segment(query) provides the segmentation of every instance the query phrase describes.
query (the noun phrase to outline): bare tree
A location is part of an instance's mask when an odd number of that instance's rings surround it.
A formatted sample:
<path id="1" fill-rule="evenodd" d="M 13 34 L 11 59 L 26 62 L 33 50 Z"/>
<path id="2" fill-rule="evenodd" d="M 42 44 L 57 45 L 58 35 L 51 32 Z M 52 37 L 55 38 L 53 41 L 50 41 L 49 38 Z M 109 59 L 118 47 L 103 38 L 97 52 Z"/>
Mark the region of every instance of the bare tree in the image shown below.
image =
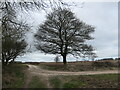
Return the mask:
<path id="1" fill-rule="evenodd" d="M 28 25 L 22 22 L 17 20 L 16 13 L 11 7 L 8 7 L 10 6 L 6 4 L 6 7 L 2 10 L 1 14 L 2 13 L 1 21 L 2 23 L 1 22 L 2 32 L 2 60 L 3 64 L 5 61 L 6 65 L 10 60 L 14 61 L 15 58 L 19 55 L 20 55 L 25 52 L 25 47 L 26 49 L 27 43 L 25 42 L 24 35 L 25 37 L 25 32 L 28 31 L 29 27 Z"/>
<path id="2" fill-rule="evenodd" d="M 25 23 L 17 21 L 17 19 L 16 15 L 18 11 L 26 11 L 38 9 L 36 10 L 42 10 L 40 9 L 45 10 L 47 8 L 51 8 L 61 6 L 61 5 L 66 6 L 71 6 L 72 4 L 71 5 L 64 2 L 65 1 L 59 0 L 46 0 L 48 1 L 44 0 L 40 0 L 36 2 L 35 0 L 32 0 L 28 2 L 26 2 L 23 0 L 20 2 L 16 2 L 16 0 L 11 0 L 12 2 L 8 1 L 10 0 L 4 0 L 6 1 L 1 1 L 0 4 L 0 21 L 1 21 L 0 23 L 2 23 L 1 28 L 2 26 L 2 50 L 3 48 L 2 53 L 2 59 L 3 63 L 5 59 L 6 64 L 10 59 L 15 59 L 16 56 L 20 55 L 20 53 L 22 53 L 25 48 L 27 44 L 26 44 L 24 39 L 23 38 L 24 33 L 25 35 L 24 31 L 28 29 L 29 29 Z M 18 49 L 21 51 L 17 52 L 14 50 L 18 50 Z M 13 52 L 17 54 L 13 55 Z"/>
<path id="3" fill-rule="evenodd" d="M 3 10 L 4 8 L 8 8 L 5 6 L 9 6 L 11 8 L 9 9 L 14 9 L 15 11 L 19 11 L 19 10 L 23 11 L 27 10 L 25 11 L 32 10 L 36 10 L 34 9 L 41 10 L 41 9 L 44 10 L 50 8 L 51 8 L 51 9 L 59 6 L 63 6 L 67 7 L 72 6 L 76 6 L 76 4 L 74 2 L 70 4 L 71 3 L 67 3 L 63 0 L 38 0 L 40 1 L 36 0 L 28 0 L 30 1 L 23 0 L 19 1 L 13 0 L 9 1 L 11 0 L 3 0 L 5 1 L 0 1 L 0 9 Z"/>
<path id="4" fill-rule="evenodd" d="M 57 55 L 54 60 L 56 63 L 60 61 L 59 57 L 61 57 Z"/>
<path id="5" fill-rule="evenodd" d="M 47 15 L 47 19 L 46 20 L 43 24 L 39 26 L 38 31 L 35 35 L 35 37 L 37 40 L 37 46 L 36 44 L 37 49 L 42 51 L 46 53 L 53 54 L 60 54 L 63 58 L 63 63 L 66 64 L 66 56 L 69 54 L 71 54 L 75 56 L 77 55 L 79 56 L 83 56 L 85 54 L 87 55 L 94 50 L 92 46 L 84 43 L 86 42 L 84 41 L 94 39 L 89 35 L 94 32 L 94 27 L 91 26 L 86 24 L 75 17 L 74 13 L 73 13 L 68 9 L 58 7 L 60 8 L 54 9 L 54 11 L 53 12 Z"/>

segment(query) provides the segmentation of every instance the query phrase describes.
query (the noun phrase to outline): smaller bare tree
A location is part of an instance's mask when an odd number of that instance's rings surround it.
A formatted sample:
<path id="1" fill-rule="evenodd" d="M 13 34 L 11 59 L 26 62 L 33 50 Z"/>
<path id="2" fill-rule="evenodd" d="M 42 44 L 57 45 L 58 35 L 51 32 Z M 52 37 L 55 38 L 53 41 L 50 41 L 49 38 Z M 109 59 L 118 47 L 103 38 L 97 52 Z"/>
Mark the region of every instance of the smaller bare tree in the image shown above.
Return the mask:
<path id="1" fill-rule="evenodd" d="M 8 64 L 9 61 L 14 61 L 16 57 L 24 53 L 25 53 L 25 49 L 27 46 L 27 44 L 24 38 L 25 36 L 25 31 L 28 31 L 30 29 L 28 25 L 27 24 L 17 20 L 16 11 L 15 13 L 14 9 L 12 9 L 8 6 L 10 5 L 6 5 L 6 9 L 5 7 L 2 11 L 2 15 L 1 19 L 0 19 L 2 23 L 1 22 L 2 32 L 2 62 L 6 64 Z"/>
<path id="2" fill-rule="evenodd" d="M 56 63 L 60 61 L 60 57 L 59 59 L 60 56 L 57 55 L 54 60 Z"/>

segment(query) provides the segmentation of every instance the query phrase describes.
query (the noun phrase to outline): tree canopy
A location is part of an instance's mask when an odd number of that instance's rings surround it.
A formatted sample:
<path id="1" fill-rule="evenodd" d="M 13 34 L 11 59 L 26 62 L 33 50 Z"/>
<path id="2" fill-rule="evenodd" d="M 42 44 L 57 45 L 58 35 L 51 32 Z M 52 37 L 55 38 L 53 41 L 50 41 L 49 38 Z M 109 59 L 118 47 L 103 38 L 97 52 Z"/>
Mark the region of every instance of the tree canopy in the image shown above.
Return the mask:
<path id="1" fill-rule="evenodd" d="M 69 54 L 71 54 L 75 56 L 79 56 L 90 55 L 94 54 L 93 51 L 94 50 L 92 46 L 87 44 L 86 43 L 87 39 L 88 40 L 94 39 L 93 38 L 90 34 L 94 32 L 94 27 L 85 23 L 85 22 L 79 20 L 72 11 L 66 8 L 62 8 L 58 7 L 60 8 L 54 9 L 51 13 L 47 15 L 46 19 L 43 24 L 41 24 L 38 28 L 38 30 L 36 34 L 35 35 L 36 40 L 37 38 L 37 43 L 36 45 L 37 49 L 43 51 L 44 53 L 55 54 L 60 54 L 63 58 L 63 63 L 66 64 L 66 56 Z"/>
<path id="2" fill-rule="evenodd" d="M 2 36 L 2 41 L 1 39 L 2 45 L 2 61 L 7 63 L 9 60 L 14 59 L 23 52 L 27 45 L 27 44 L 23 38 L 25 34 L 25 31 L 29 29 L 30 29 L 26 23 L 20 22 L 17 20 L 17 12 L 21 11 L 25 11 L 28 12 L 30 10 L 42 10 L 40 9 L 44 10 L 48 8 L 52 8 L 56 6 L 62 5 L 66 6 L 70 6 L 69 5 L 61 0 L 53 1 L 55 0 L 47 0 L 49 1 L 42 0 L 36 1 L 32 0 L 29 2 L 23 1 L 25 0 L 18 2 L 20 1 L 16 2 L 16 0 L 10 0 L 12 1 L 6 0 L 5 1 L 1 1 L 0 4 L 0 25 L 1 23 L 0 30 L 2 31 L 2 35 L 0 35 L 0 39 Z"/>
<path id="3" fill-rule="evenodd" d="M 1 21 L 2 23 L 1 22 L 2 32 L 2 61 L 3 63 L 6 62 L 6 65 L 10 60 L 14 61 L 15 58 L 19 55 L 20 55 L 25 52 L 25 47 L 26 49 L 27 44 L 24 38 L 25 34 L 25 32 L 29 30 L 30 29 L 29 26 L 22 21 L 17 20 L 17 18 L 15 10 L 10 7 L 8 6 L 10 5 L 4 4 L 7 6 L 2 10 L 1 14 L 2 13 Z"/>

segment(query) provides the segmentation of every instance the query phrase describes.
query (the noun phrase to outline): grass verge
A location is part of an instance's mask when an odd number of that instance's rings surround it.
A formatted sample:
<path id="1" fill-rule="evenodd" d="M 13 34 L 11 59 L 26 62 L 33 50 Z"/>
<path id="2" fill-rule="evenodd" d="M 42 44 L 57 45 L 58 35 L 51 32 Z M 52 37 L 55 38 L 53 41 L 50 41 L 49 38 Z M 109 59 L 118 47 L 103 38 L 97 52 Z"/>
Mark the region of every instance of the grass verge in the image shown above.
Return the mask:
<path id="1" fill-rule="evenodd" d="M 117 74 L 104 74 L 102 75 L 87 75 L 73 76 L 63 76 L 51 77 L 50 81 L 51 85 L 55 88 L 117 88 L 118 86 L 118 76 L 120 76 L 120 73 L 119 75 Z"/>
<path id="2" fill-rule="evenodd" d="M 31 82 L 29 84 L 29 88 L 46 88 L 46 86 L 42 80 L 38 77 L 37 76 L 33 76 Z"/>
<path id="3" fill-rule="evenodd" d="M 50 77 L 50 81 L 51 85 L 55 88 L 59 88 L 57 87 L 61 88 L 62 81 L 58 78 L 60 77 L 55 76 L 51 78 Z"/>
<path id="4" fill-rule="evenodd" d="M 12 63 L 6 66 L 3 66 L 2 69 L 2 87 L 5 88 L 23 88 L 23 87 L 25 83 L 25 79 L 26 77 L 24 71 L 28 68 L 27 65 L 23 64 Z"/>

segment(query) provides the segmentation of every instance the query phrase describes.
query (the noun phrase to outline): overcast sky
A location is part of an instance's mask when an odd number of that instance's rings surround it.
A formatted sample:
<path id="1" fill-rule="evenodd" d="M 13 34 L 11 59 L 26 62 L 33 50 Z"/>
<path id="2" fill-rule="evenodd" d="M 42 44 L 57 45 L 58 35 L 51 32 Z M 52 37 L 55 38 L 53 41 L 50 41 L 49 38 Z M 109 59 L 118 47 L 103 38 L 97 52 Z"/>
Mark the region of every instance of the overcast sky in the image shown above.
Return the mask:
<path id="1" fill-rule="evenodd" d="M 116 57 L 118 57 L 118 3 L 116 2 L 86 2 L 82 3 L 77 1 L 76 0 L 77 6 L 72 6 L 71 8 L 72 12 L 74 12 L 77 18 L 78 18 L 84 22 L 95 27 L 95 33 L 92 34 L 92 35 L 95 39 L 88 42 L 89 44 L 93 45 L 93 46 L 96 50 L 96 51 L 98 58 Z M 31 45 L 33 53 L 32 51 L 31 53 L 27 53 L 23 56 L 16 59 L 18 60 L 27 61 L 54 61 L 54 59 L 55 55 L 50 55 L 48 54 L 46 55 L 37 51 L 33 51 L 34 50 L 34 41 L 33 34 L 36 33 L 37 26 L 44 22 L 46 13 L 45 12 L 41 10 L 42 11 L 36 12 L 38 11 L 30 12 L 30 15 L 26 14 L 23 15 L 23 14 L 20 15 L 22 19 L 27 20 L 27 22 L 34 26 L 31 31 L 27 33 L 27 39 L 28 43 Z M 68 61 L 72 61 L 77 60 L 71 56 L 68 56 Z M 79 60 L 81 60 L 80 58 Z"/>

